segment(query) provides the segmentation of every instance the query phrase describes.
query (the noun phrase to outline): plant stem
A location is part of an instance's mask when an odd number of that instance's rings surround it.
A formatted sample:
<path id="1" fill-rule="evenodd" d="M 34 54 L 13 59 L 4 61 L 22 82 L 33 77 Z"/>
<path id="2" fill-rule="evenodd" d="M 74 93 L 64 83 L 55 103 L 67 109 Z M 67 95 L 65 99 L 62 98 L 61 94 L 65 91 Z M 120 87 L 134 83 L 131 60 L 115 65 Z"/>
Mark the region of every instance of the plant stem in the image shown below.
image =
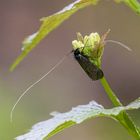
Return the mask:
<path id="1" fill-rule="evenodd" d="M 104 89 L 109 97 L 114 106 L 118 107 L 116 106 L 122 106 L 122 104 L 119 100 L 115 94 L 112 90 L 107 81 L 104 76 L 101 80 L 100 78 L 101 83 L 104 88 Z"/>
<path id="2" fill-rule="evenodd" d="M 128 114 L 124 111 L 120 113 L 116 118 L 127 130 L 129 133 L 130 134 L 136 138 L 138 140 L 140 140 L 140 131 L 138 127 L 137 129 L 137 127 L 133 122 Z M 118 98 L 112 90 L 107 81 L 104 76 L 102 79 L 100 79 L 102 85 L 108 96 L 112 103 L 115 107 L 120 106 L 122 106 L 122 104 Z"/>

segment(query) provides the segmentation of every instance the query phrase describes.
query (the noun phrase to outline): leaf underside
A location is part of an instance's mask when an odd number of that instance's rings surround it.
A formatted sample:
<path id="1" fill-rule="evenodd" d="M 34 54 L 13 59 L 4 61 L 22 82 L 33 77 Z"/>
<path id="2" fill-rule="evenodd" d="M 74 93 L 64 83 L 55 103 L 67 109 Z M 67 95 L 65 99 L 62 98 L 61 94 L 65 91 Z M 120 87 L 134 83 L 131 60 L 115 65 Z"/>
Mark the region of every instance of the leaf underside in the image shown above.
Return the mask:
<path id="1" fill-rule="evenodd" d="M 41 140 L 44 138 L 46 138 L 47 139 L 61 131 L 73 125 L 82 123 L 84 121 L 91 118 L 99 117 L 103 116 L 112 118 L 116 120 L 116 117 L 122 112 L 127 110 L 131 110 L 140 108 L 140 98 L 138 98 L 138 99 L 131 103 L 126 106 L 117 107 L 110 109 L 105 109 L 101 104 L 100 106 L 97 102 L 93 101 L 86 105 L 80 105 L 74 108 L 73 107 L 71 111 L 65 113 L 61 113 L 57 112 L 58 113 L 53 113 L 53 118 L 50 119 L 42 122 L 40 122 L 34 125 L 30 131 L 30 132 L 27 133 L 23 135 L 17 137 L 16 140 L 33 140 L 38 139 L 36 140 Z"/>

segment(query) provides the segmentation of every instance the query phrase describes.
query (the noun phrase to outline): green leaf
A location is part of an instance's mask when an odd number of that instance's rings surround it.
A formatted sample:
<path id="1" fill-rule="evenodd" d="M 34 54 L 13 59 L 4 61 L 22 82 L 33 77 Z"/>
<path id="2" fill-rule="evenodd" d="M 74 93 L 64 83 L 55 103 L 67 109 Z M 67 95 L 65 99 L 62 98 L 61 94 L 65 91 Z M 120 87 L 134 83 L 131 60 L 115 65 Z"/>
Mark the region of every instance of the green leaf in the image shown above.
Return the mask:
<path id="1" fill-rule="evenodd" d="M 88 119 L 97 117 L 104 116 L 110 117 L 116 120 L 117 120 L 117 116 L 119 116 L 119 114 L 126 110 L 131 110 L 140 108 L 140 98 L 130 104 L 126 106 L 115 107 L 115 108 L 110 109 L 106 109 L 101 105 L 97 104 L 95 101 L 91 101 L 89 104 L 85 105 L 80 105 L 74 108 L 70 111 L 65 113 L 59 113 L 57 112 L 53 113 L 53 118 L 49 119 L 49 120 L 38 123 L 33 126 L 29 133 L 27 133 L 23 135 L 17 137 L 16 140 L 33 140 L 38 139 L 36 140 L 41 140 L 46 137 L 47 139 L 56 134 L 64 129 L 69 127 L 75 124 L 79 124 Z"/>
<path id="2" fill-rule="evenodd" d="M 20 55 L 15 61 L 12 65 L 10 69 L 11 71 L 26 57 L 31 50 L 37 46 L 40 42 L 45 37 L 53 30 L 57 27 L 64 21 L 67 19 L 78 10 L 85 7 L 90 5 L 93 4 L 97 4 L 98 0 L 76 0 L 76 1 L 67 6 L 60 11 L 48 17 L 41 18 L 42 24 L 39 29 L 35 34 L 29 36 L 24 40 L 22 48 L 22 51 Z"/>
<path id="3" fill-rule="evenodd" d="M 114 0 L 117 2 L 123 2 L 124 3 L 134 11 L 138 14 L 140 14 L 140 2 L 139 4 L 138 0 Z"/>

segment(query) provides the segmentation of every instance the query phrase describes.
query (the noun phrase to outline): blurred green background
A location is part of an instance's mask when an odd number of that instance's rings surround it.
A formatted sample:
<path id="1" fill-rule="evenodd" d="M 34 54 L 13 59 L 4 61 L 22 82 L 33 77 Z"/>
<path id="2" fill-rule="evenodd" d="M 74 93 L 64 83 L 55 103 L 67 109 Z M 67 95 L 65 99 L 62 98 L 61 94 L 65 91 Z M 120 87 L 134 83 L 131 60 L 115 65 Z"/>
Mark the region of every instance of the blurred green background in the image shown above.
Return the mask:
<path id="1" fill-rule="evenodd" d="M 13 72 L 9 72 L 9 68 L 15 59 L 21 52 L 21 43 L 25 37 L 37 31 L 41 23 L 39 21 L 40 17 L 48 16 L 60 10 L 65 6 L 74 1 L 70 0 L 50 0 L 4 0 L 0 0 L 0 64 L 0 133 L 0 140 L 12 140 L 17 136 L 27 132 L 33 124 L 50 118 L 49 112 L 56 111 L 64 112 L 69 110 L 74 106 L 81 104 L 87 104 L 89 101 L 94 100 L 108 108 L 112 107 L 112 106 L 99 82 L 100 81 L 91 81 L 79 65 L 74 59 L 72 54 L 53 72 L 36 86 L 29 91 L 27 96 L 25 96 L 17 107 L 14 113 L 13 123 L 10 123 L 10 112 L 13 105 L 17 99 L 28 86 L 39 78 L 61 59 L 65 54 L 72 50 L 71 41 L 76 38 L 76 32 L 80 32 L 84 35 L 93 32 L 97 32 L 101 34 L 105 33 L 110 27 L 111 31 L 107 39 L 109 39 L 120 41 L 129 46 L 133 51 L 129 52 L 120 47 L 113 47 L 119 45 L 112 44 L 108 44 L 105 49 L 102 66 L 106 77 L 117 95 L 125 105 L 139 97 L 140 86 L 140 48 L 139 44 L 140 40 L 140 16 L 137 15 L 127 7 L 122 4 L 117 4 L 112 1 L 102 1 L 95 7 L 89 7 L 79 11 L 68 20 L 64 22 L 61 26 L 54 31 L 38 45 Z M 134 140 L 121 125 L 108 118 L 99 118 L 90 120 L 80 125 L 74 126 L 51 138 L 53 140 L 61 140 L 65 139 L 70 140 Z M 140 112 L 138 111 L 131 111 L 130 113 L 135 122 L 140 126 Z"/>

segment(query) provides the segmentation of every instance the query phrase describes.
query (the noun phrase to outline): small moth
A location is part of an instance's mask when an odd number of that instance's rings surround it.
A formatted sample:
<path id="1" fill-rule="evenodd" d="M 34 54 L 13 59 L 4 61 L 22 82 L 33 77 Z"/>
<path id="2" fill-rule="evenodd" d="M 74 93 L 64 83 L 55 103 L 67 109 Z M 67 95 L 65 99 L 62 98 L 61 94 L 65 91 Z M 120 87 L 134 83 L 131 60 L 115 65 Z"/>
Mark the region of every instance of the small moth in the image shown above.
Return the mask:
<path id="1" fill-rule="evenodd" d="M 101 59 L 104 49 L 104 45 L 105 45 L 104 41 L 106 37 L 110 30 L 108 30 L 100 39 L 100 37 L 98 33 L 92 33 L 88 36 L 83 37 L 80 33 L 77 33 L 77 40 L 75 40 L 72 42 L 74 55 L 75 58 L 86 73 L 92 80 L 98 80 L 102 78 L 103 78 L 104 74 L 103 72 L 100 68 L 101 64 Z"/>
<path id="2" fill-rule="evenodd" d="M 74 51 L 74 56 L 75 58 L 83 69 L 92 80 L 97 80 L 101 79 L 104 75 L 102 70 L 95 65 L 96 64 L 91 63 L 87 56 L 86 56 L 81 52 L 80 52 L 78 48 L 75 50 Z"/>

